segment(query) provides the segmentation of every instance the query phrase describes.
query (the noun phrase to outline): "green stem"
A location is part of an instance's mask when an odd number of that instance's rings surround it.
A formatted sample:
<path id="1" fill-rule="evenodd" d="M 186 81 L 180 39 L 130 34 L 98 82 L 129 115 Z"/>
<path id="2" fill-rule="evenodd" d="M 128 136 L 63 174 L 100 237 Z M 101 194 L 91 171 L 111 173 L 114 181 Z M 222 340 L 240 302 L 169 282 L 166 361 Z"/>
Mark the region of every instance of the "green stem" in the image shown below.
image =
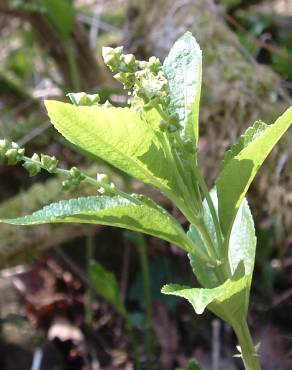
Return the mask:
<path id="1" fill-rule="evenodd" d="M 84 182 L 86 182 L 98 188 L 102 187 L 110 194 L 119 195 L 137 204 L 140 204 L 140 201 L 129 194 L 120 190 L 116 188 L 111 188 L 111 186 L 102 182 L 98 181 L 95 179 L 89 176 L 84 174 L 85 177 Z M 54 171 L 55 174 L 63 175 L 67 177 L 70 176 L 70 171 L 65 169 L 60 168 L 56 168 Z M 30 157 L 24 156 L 23 159 L 25 162 L 29 162 L 34 163 L 40 166 L 41 166 L 41 168 L 46 170 L 46 169 L 39 161 L 31 159 Z"/>
<path id="2" fill-rule="evenodd" d="M 208 230 L 202 218 L 198 218 L 195 224 L 196 228 L 197 227 L 201 234 L 205 243 L 207 249 L 210 256 L 215 259 L 219 259 L 219 257 L 215 247 Z"/>
<path id="3" fill-rule="evenodd" d="M 261 367 L 258 356 L 255 349 L 249 329 L 247 324 L 246 321 L 244 321 L 238 324 L 233 324 L 233 327 L 240 345 L 242 358 L 244 363 L 245 367 L 246 370 L 261 370 Z"/>
<path id="4" fill-rule="evenodd" d="M 184 243 L 180 246 L 188 252 L 192 253 L 199 258 L 202 262 L 210 264 L 216 266 L 216 261 L 212 260 L 205 254 L 188 238 L 186 234 L 181 227 L 176 230 L 181 237 Z M 118 195 L 131 201 L 138 205 L 143 204 L 140 200 L 134 197 L 127 193 L 116 188 L 111 188 L 111 186 L 107 184 L 102 183 L 91 177 L 84 174 L 85 178 L 83 181 L 88 183 L 92 185 L 97 188 L 102 187 L 106 190 L 109 194 Z M 188 209 L 183 203 L 176 199 L 175 203 L 180 205 L 179 207 L 186 216 L 188 218 L 192 218 L 193 220 L 193 215 L 189 213 Z M 67 177 L 70 176 L 70 171 L 65 169 L 57 168 L 53 171 L 56 174 L 62 175 Z M 42 165 L 40 161 L 34 160 L 29 157 L 25 156 L 22 159 L 26 162 L 30 162 L 36 164 L 42 168 L 46 170 L 46 168 Z"/>
<path id="5" fill-rule="evenodd" d="M 75 52 L 71 41 L 70 40 L 68 41 L 64 41 L 63 44 L 69 67 L 72 84 L 73 89 L 76 91 L 80 91 L 81 84 L 80 80 L 80 76 L 78 68 L 75 57 Z"/>
<path id="6" fill-rule="evenodd" d="M 86 267 L 88 276 L 90 282 L 90 263 L 93 257 L 94 249 L 94 237 L 89 227 L 87 232 L 86 239 Z M 87 297 L 85 311 L 85 318 L 86 324 L 90 327 L 92 326 L 93 318 L 92 304 L 92 300 L 94 292 L 91 282 L 90 283 L 87 290 Z"/>
<path id="7" fill-rule="evenodd" d="M 199 185 L 204 195 L 210 210 L 214 225 L 218 244 L 219 244 L 220 247 L 223 243 L 220 224 L 219 221 L 216 210 L 215 209 L 209 190 L 201 173 L 196 163 L 194 167 L 196 177 L 197 177 Z"/>
<path id="8" fill-rule="evenodd" d="M 140 201 L 129 194 L 123 191 L 116 188 L 111 188 L 110 185 L 102 183 L 89 176 L 85 175 L 85 177 L 84 181 L 96 187 L 102 187 L 108 192 L 116 195 L 120 195 L 120 196 L 125 198 L 137 204 L 140 204 Z M 64 174 L 67 174 L 68 176 L 68 172 L 67 170 L 62 170 L 63 175 Z M 60 172 L 58 171 L 60 170 L 59 168 L 57 173 L 62 173 Z"/>
<path id="9" fill-rule="evenodd" d="M 133 351 L 134 360 L 135 366 L 134 368 L 138 370 L 141 370 L 141 367 L 139 359 L 139 352 L 138 347 L 136 343 L 134 332 L 134 329 L 128 314 L 126 311 L 123 313 L 124 321 L 125 319 L 125 324 L 129 339 L 129 341 L 132 347 Z"/>
<path id="10" fill-rule="evenodd" d="M 198 212 L 196 205 L 193 208 L 193 198 L 198 199 L 196 192 L 196 188 L 193 193 L 189 192 L 193 189 L 192 183 L 192 179 L 186 176 L 186 171 L 176 150 L 172 150 L 170 146 L 169 141 L 165 139 L 165 134 L 161 134 L 161 138 L 163 141 L 163 146 L 167 152 L 167 154 L 171 159 L 175 165 L 174 167 L 175 177 L 178 183 L 178 187 L 180 188 L 182 193 L 183 201 L 177 197 L 174 197 L 172 191 L 170 194 L 166 193 L 166 194 L 177 206 L 189 221 L 195 218 Z M 168 121 L 170 117 L 162 110 L 159 104 L 154 106 L 154 107 L 163 120 Z M 181 140 L 180 136 L 176 135 L 177 139 Z M 182 147 L 184 145 L 180 142 Z M 187 206 L 184 204 L 187 203 Z"/>
<path id="11" fill-rule="evenodd" d="M 148 259 L 147 254 L 147 246 L 144 238 L 142 235 L 138 235 L 136 244 L 138 248 L 139 253 L 143 279 L 144 285 L 145 307 L 145 346 L 146 364 L 146 368 L 149 369 L 151 368 L 151 359 L 153 355 L 152 336 L 152 304 L 151 289 L 151 285 L 149 267 Z"/>
<path id="12" fill-rule="evenodd" d="M 197 227 L 201 234 L 205 243 L 205 245 L 211 257 L 217 259 L 217 261 L 220 261 L 220 256 L 218 256 L 218 252 L 217 252 L 208 230 L 203 220 L 202 219 L 198 219 L 197 223 L 195 223 L 196 228 Z M 223 284 L 229 276 L 224 267 L 220 264 L 214 268 L 214 272 L 220 284 Z"/>

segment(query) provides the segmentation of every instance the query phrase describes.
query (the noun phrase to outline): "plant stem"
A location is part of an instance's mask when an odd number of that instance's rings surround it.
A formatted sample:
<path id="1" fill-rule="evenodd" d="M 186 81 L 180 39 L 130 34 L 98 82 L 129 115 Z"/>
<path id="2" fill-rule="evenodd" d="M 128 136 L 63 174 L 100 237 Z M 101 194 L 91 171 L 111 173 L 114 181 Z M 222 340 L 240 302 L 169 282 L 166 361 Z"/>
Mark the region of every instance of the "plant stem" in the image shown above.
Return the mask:
<path id="1" fill-rule="evenodd" d="M 147 252 L 147 246 L 145 240 L 143 236 L 139 234 L 136 239 L 136 244 L 138 248 L 139 253 L 143 279 L 144 285 L 145 309 L 145 346 L 146 364 L 146 368 L 149 369 L 151 368 L 151 360 L 153 352 L 152 339 L 152 306 L 151 287 L 149 267 Z"/>
<path id="2" fill-rule="evenodd" d="M 139 357 L 139 352 L 138 347 L 136 343 L 136 339 L 134 333 L 134 329 L 130 319 L 129 315 L 127 311 L 126 310 L 123 314 L 124 320 L 125 320 L 125 324 L 129 339 L 129 341 L 131 345 L 133 350 L 133 354 L 135 366 L 134 368 L 138 370 L 142 369 L 141 368 Z"/>
<path id="3" fill-rule="evenodd" d="M 93 257 L 94 251 L 94 239 L 93 234 L 90 228 L 91 227 L 89 227 L 86 233 L 86 268 L 90 283 L 87 289 L 87 295 L 85 311 L 85 319 L 86 323 L 90 328 L 92 325 L 93 320 L 92 301 L 94 291 L 90 280 L 90 263 Z"/>
<path id="4" fill-rule="evenodd" d="M 75 57 L 75 53 L 72 42 L 70 40 L 68 41 L 64 41 L 63 44 L 65 52 L 69 66 L 70 74 L 71 78 L 72 86 L 75 92 L 80 90 L 81 85 L 79 72 Z"/>
<path id="5" fill-rule="evenodd" d="M 195 224 L 196 228 L 197 227 L 201 234 L 205 243 L 205 244 L 210 256 L 214 259 L 219 259 L 219 257 L 215 247 L 208 230 L 202 218 L 198 218 Z"/>
<path id="6" fill-rule="evenodd" d="M 233 328 L 236 334 L 241 350 L 242 359 L 246 370 L 261 370 L 261 367 L 258 356 L 256 353 L 255 347 L 253 343 L 251 335 L 247 324 L 246 321 L 244 321 L 240 323 L 233 323 Z"/>
<path id="7" fill-rule="evenodd" d="M 196 163 L 194 167 L 196 177 L 197 177 L 199 184 L 200 187 L 204 195 L 209 207 L 213 221 L 215 228 L 216 235 L 219 246 L 221 246 L 223 242 L 221 233 L 221 229 L 218 217 L 208 188 L 202 175 Z"/>

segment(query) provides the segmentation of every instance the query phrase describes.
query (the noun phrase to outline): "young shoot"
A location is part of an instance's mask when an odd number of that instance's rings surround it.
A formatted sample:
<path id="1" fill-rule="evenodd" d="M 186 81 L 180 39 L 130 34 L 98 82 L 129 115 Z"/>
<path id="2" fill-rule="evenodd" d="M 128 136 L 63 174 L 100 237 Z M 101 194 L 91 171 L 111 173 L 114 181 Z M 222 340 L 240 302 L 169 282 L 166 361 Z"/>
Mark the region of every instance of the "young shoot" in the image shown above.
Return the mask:
<path id="1" fill-rule="evenodd" d="M 96 196 L 76 198 L 51 204 L 30 215 L 13 219 L 4 219 L 0 222 L 17 225 L 33 225 L 46 223 L 73 222 L 100 224 L 120 227 L 152 235 L 175 244 L 185 250 L 194 273 L 201 287 L 184 286 L 176 284 L 168 284 L 161 289 L 163 293 L 179 296 L 189 301 L 197 314 L 202 314 L 206 308 L 233 327 L 238 340 L 241 357 L 247 370 L 261 370 L 260 359 L 251 337 L 247 323 L 250 290 L 255 259 L 256 239 L 253 218 L 246 199 L 248 189 L 262 163 L 292 123 L 292 108 L 287 109 L 271 126 L 258 121 L 244 133 L 224 156 L 220 173 L 212 189 L 207 187 L 197 156 L 199 133 L 199 109 L 202 75 L 202 52 L 195 38 L 188 32 L 177 40 L 162 64 L 155 56 L 146 61 L 138 61 L 133 54 L 123 54 L 123 47 L 103 49 L 103 59 L 116 78 L 129 92 L 129 105 L 123 108 L 114 107 L 110 104 L 101 104 L 98 95 L 88 95 L 84 93 L 68 94 L 72 104 L 55 101 L 46 101 L 45 105 L 52 124 L 68 141 L 95 157 L 101 159 L 131 176 L 161 191 L 182 213 L 190 224 L 186 233 L 177 220 L 151 199 L 143 195 L 127 193 L 119 189 L 103 173 L 92 179 L 74 166 L 70 171 L 59 168 L 57 158 L 35 154 L 30 158 L 25 156 L 24 149 L 4 139 L 0 143 L 0 156 L 13 166 L 21 161 L 31 175 L 36 175 L 43 169 L 66 177 L 62 187 L 72 190 L 83 181 L 92 184 L 98 192 Z"/>

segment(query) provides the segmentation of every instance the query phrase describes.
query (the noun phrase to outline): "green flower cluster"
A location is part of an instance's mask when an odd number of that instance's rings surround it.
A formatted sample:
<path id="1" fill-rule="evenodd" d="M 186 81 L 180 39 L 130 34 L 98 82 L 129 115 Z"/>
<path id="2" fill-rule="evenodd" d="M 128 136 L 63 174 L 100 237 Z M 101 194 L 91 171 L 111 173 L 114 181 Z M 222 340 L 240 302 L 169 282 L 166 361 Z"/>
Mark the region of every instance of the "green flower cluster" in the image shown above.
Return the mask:
<path id="1" fill-rule="evenodd" d="M 51 156 L 43 154 L 40 156 L 37 154 L 35 152 L 31 158 L 27 157 L 23 157 L 23 161 L 24 161 L 23 165 L 29 173 L 31 177 L 36 175 L 43 169 L 50 173 L 56 173 L 57 169 L 58 161 L 54 156 Z"/>
<path id="2" fill-rule="evenodd" d="M 102 173 L 98 173 L 96 177 L 96 181 L 100 184 L 100 187 L 97 189 L 100 194 L 109 194 L 114 193 L 115 188 L 116 188 L 113 182 L 111 182 L 108 176 L 108 175 Z"/>
<path id="3" fill-rule="evenodd" d="M 129 95 L 130 96 L 129 103 L 131 106 L 139 111 L 144 110 L 156 109 L 162 118 L 159 127 L 161 131 L 171 134 L 175 133 L 181 129 L 178 115 L 170 113 L 169 105 L 170 103 L 168 81 L 163 71 L 162 65 L 160 61 L 157 57 L 150 57 L 148 61 L 138 61 L 133 54 L 123 54 L 123 47 L 112 48 L 110 47 L 103 47 L 103 57 L 106 64 L 113 73 L 115 78 L 123 84 L 124 88 L 130 90 Z"/>
<path id="4" fill-rule="evenodd" d="M 62 186 L 63 190 L 66 190 L 71 191 L 75 189 L 79 186 L 81 182 L 85 180 L 86 177 L 85 176 L 81 171 L 81 170 L 76 167 L 72 167 L 68 172 L 68 178 L 62 182 Z"/>
<path id="5" fill-rule="evenodd" d="M 106 64 L 113 73 L 115 78 L 122 83 L 125 89 L 130 89 L 132 97 L 130 101 L 132 106 L 145 109 L 151 109 L 159 105 L 164 109 L 169 105 L 168 90 L 168 82 L 163 72 L 162 64 L 158 58 L 154 57 L 150 57 L 148 62 L 136 60 L 135 56 L 132 54 L 123 54 L 123 47 L 112 48 L 108 47 L 103 47 L 103 57 Z"/>
<path id="6" fill-rule="evenodd" d="M 8 140 L 4 139 L 0 141 L 0 159 L 4 160 L 8 160 L 7 161 L 9 165 L 14 165 L 22 161 L 24 157 L 24 152 L 26 151 L 22 148 L 20 148 L 18 144 L 14 142 L 9 142 Z"/>
<path id="7" fill-rule="evenodd" d="M 100 101 L 100 96 L 97 94 L 87 94 L 84 92 L 80 92 L 78 93 L 68 93 L 67 95 L 72 103 L 73 104 L 77 106 L 86 106 L 99 105 Z"/>
<path id="8" fill-rule="evenodd" d="M 23 161 L 23 167 L 28 171 L 30 176 L 36 176 L 42 169 L 50 173 L 59 174 L 67 177 L 62 183 L 63 190 L 71 191 L 78 187 L 81 182 L 85 181 L 95 186 L 99 194 L 114 195 L 118 192 L 114 183 L 110 181 L 109 177 L 102 173 L 98 173 L 95 179 L 85 175 L 81 170 L 76 167 L 73 167 L 69 170 L 58 168 L 58 161 L 55 157 L 44 154 L 40 154 L 34 153 L 30 158 L 24 155 L 25 150 L 16 143 L 4 139 L 0 141 L 0 160 L 6 160 L 9 165 L 14 165 Z"/>

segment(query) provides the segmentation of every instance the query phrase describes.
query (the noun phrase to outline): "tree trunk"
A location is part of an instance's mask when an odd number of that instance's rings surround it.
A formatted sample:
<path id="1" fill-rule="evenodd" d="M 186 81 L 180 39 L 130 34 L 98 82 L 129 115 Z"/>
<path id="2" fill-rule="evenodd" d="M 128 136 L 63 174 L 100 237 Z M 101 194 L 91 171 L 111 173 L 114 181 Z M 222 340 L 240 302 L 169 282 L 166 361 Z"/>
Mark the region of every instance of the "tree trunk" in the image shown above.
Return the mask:
<path id="1" fill-rule="evenodd" d="M 201 160 L 210 185 L 218 174 L 220 161 L 225 151 L 236 139 L 242 132 L 256 120 L 261 119 L 270 123 L 292 103 L 281 87 L 281 80 L 270 68 L 257 64 L 239 42 L 236 36 L 226 25 L 220 8 L 214 4 L 213 0 L 183 0 L 179 1 L 165 0 L 157 0 L 150 3 L 146 12 L 142 12 L 134 19 L 129 22 L 127 41 L 128 49 L 144 58 L 154 54 L 163 60 L 176 39 L 183 34 L 186 30 L 190 30 L 198 40 L 203 51 L 203 81 L 200 120 L 201 139 L 199 145 Z M 292 178 L 288 173 L 289 156 L 291 162 L 291 129 L 277 146 L 263 167 L 252 188 L 250 196 L 254 210 L 259 209 L 261 218 L 265 212 L 271 217 L 278 217 L 277 224 L 283 225 L 288 233 L 292 225 L 292 213 L 287 212 L 292 201 L 291 196 Z M 139 14 L 139 4 L 137 0 L 137 7 L 131 14 Z"/>

